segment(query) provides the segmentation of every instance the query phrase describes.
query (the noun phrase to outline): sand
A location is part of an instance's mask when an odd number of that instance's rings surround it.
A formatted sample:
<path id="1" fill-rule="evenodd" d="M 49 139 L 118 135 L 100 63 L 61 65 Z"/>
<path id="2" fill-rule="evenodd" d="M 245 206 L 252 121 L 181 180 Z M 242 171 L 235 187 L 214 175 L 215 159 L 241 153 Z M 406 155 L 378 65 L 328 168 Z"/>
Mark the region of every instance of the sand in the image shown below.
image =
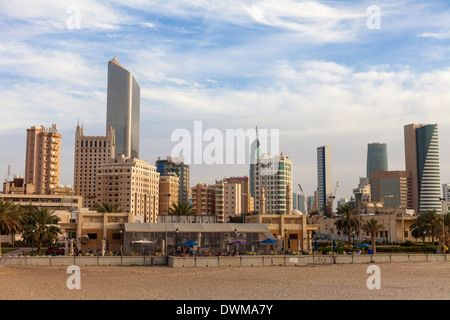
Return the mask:
<path id="1" fill-rule="evenodd" d="M 420 263 L 407 262 L 403 263 L 379 263 L 381 289 L 368 289 L 367 281 L 371 274 L 367 273 L 368 264 L 265 267 L 207 268 L 172 268 L 164 266 L 81 266 L 81 289 L 68 290 L 67 279 L 72 275 L 67 273 L 67 266 L 0 266 L 0 300 L 24 299 L 29 300 L 206 300 L 321 300 L 325 299 L 342 300 L 346 299 L 369 300 L 385 299 L 390 300 L 408 300 L 412 299 L 429 300 L 450 299 L 450 263 L 428 262 Z"/>

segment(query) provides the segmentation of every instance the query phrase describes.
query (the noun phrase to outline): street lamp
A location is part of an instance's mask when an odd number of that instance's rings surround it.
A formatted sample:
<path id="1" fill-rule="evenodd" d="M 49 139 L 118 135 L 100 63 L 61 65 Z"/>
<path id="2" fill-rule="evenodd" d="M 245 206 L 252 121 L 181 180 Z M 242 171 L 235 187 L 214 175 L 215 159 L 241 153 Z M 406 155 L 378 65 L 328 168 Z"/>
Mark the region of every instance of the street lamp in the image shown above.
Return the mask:
<path id="1" fill-rule="evenodd" d="M 287 230 L 285 227 L 284 232 L 284 236 L 285 234 L 284 239 L 284 254 L 286 254 L 286 248 L 287 234 Z"/>
<path id="2" fill-rule="evenodd" d="M 237 251 L 237 243 L 236 245 L 237 237 L 237 230 L 235 227 L 234 231 L 235 237 L 235 254 Z"/>
<path id="3" fill-rule="evenodd" d="M 120 254 L 122 258 L 122 254 L 123 238 L 123 229 L 121 228 L 119 229 L 120 237 Z"/>
<path id="4" fill-rule="evenodd" d="M 176 231 L 176 242 L 175 240 L 176 251 L 178 248 L 178 236 L 179 230 L 177 227 L 175 233 Z"/>
<path id="5" fill-rule="evenodd" d="M 32 233 L 32 251 L 31 255 L 34 256 L 34 243 L 35 233 L 35 229 L 34 227 L 31 229 Z"/>

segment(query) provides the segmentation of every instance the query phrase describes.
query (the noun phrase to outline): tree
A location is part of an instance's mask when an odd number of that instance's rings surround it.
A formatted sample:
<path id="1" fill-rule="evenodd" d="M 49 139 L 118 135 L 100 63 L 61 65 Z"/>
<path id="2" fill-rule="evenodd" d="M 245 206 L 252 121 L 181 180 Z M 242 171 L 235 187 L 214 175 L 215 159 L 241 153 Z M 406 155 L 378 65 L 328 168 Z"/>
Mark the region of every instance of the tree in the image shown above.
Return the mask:
<path id="1" fill-rule="evenodd" d="M 434 242 L 435 238 L 442 235 L 442 217 L 434 210 L 429 210 L 419 214 L 414 222 L 410 227 L 412 234 L 415 238 L 424 238 L 428 237 L 432 239 L 432 242 Z"/>
<path id="2" fill-rule="evenodd" d="M 353 205 L 349 204 L 344 204 L 337 209 L 338 218 L 335 225 L 339 231 L 344 231 L 348 236 L 349 242 L 351 242 L 351 236 L 352 230 L 358 229 L 359 225 L 358 211 Z"/>
<path id="3" fill-rule="evenodd" d="M 41 207 L 34 207 L 25 213 L 24 237 L 33 239 L 33 238 L 37 241 L 38 253 L 41 248 L 43 243 L 53 243 L 57 239 L 58 235 L 61 231 L 58 225 L 60 218 L 55 215 L 53 211 L 49 208 Z"/>
<path id="4" fill-rule="evenodd" d="M 194 215 L 196 214 L 192 207 L 189 203 L 181 202 L 177 203 L 179 204 L 172 204 L 172 205 L 169 209 L 169 215 Z"/>
<path id="5" fill-rule="evenodd" d="M 1 256 L 1 231 L 4 230 L 7 232 L 13 230 L 20 230 L 21 224 L 21 211 L 20 206 L 9 201 L 5 202 L 0 200 L 0 258 Z"/>
<path id="6" fill-rule="evenodd" d="M 117 213 L 122 212 L 122 209 L 120 203 L 106 202 L 100 203 L 102 204 L 97 203 L 94 205 L 94 209 L 98 211 L 96 212 L 107 213 Z"/>
<path id="7" fill-rule="evenodd" d="M 381 231 L 384 227 L 383 225 L 378 222 L 379 221 L 374 218 L 372 218 L 372 219 L 366 222 L 362 225 L 362 228 L 365 232 L 370 233 L 371 237 L 372 244 L 373 248 L 373 252 L 375 255 L 376 251 L 376 247 L 375 238 L 377 232 Z"/>

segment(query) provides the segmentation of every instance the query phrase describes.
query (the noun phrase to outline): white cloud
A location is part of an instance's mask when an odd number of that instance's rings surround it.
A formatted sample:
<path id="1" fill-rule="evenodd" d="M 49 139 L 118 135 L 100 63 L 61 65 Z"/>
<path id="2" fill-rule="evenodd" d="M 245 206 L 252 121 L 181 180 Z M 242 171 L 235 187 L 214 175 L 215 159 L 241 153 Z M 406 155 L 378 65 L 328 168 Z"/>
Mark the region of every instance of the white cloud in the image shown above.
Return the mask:
<path id="1" fill-rule="evenodd" d="M 447 32 L 439 33 L 437 33 L 427 32 L 419 34 L 418 37 L 430 38 L 434 38 L 442 40 L 446 39 L 450 39 L 450 31 Z"/>

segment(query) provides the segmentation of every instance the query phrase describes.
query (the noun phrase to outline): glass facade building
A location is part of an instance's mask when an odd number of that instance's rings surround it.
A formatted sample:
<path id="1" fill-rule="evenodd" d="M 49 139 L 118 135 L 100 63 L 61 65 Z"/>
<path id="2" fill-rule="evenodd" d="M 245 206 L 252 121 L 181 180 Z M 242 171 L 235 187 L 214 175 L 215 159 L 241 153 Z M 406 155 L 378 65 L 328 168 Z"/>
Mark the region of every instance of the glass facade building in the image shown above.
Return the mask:
<path id="1" fill-rule="evenodd" d="M 120 64 L 116 57 L 108 63 L 108 77 L 107 100 L 107 128 L 112 127 L 115 132 L 115 157 L 119 154 L 123 154 L 127 157 L 135 158 L 139 158 L 139 138 L 140 116 L 140 88 L 133 75 Z"/>
<path id="2" fill-rule="evenodd" d="M 318 189 L 318 209 L 319 213 L 323 213 L 327 204 L 327 196 L 332 194 L 332 171 L 331 150 L 331 146 L 322 146 L 317 148 L 317 167 Z"/>
<path id="3" fill-rule="evenodd" d="M 370 143 L 368 145 L 367 158 L 366 177 L 371 178 L 371 173 L 381 171 L 388 171 L 387 145 L 384 143 Z"/>
<path id="4" fill-rule="evenodd" d="M 406 170 L 411 172 L 411 177 L 413 201 L 413 206 L 417 213 L 421 213 L 428 210 L 435 210 L 441 214 L 441 201 L 440 203 L 441 192 L 439 154 L 438 139 L 438 124 L 411 124 L 404 127 L 405 137 L 405 156 Z"/>

